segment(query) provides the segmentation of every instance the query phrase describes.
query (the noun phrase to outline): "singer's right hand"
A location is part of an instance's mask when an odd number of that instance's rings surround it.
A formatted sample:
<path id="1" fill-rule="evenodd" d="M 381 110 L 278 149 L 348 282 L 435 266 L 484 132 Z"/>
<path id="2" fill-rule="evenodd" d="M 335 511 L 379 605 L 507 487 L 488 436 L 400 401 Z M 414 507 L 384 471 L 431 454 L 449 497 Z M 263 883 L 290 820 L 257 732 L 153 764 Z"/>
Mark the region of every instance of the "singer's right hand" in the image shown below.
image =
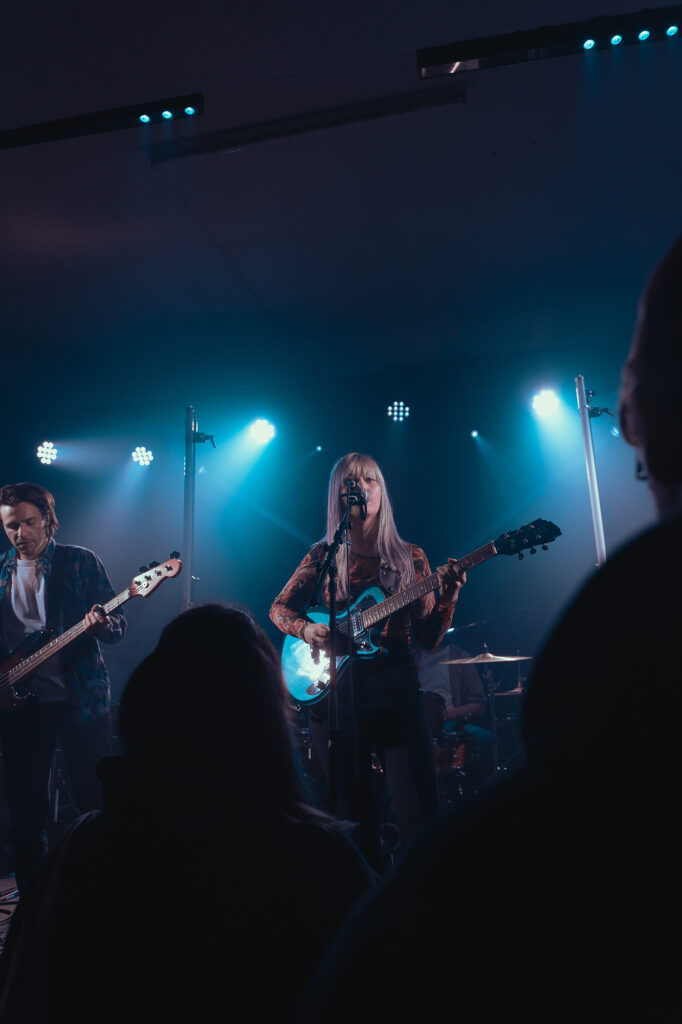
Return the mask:
<path id="1" fill-rule="evenodd" d="M 302 639 L 311 646 L 312 657 L 314 664 L 319 664 L 319 657 L 321 651 L 325 652 L 326 644 L 328 640 L 330 631 L 328 626 L 321 623 L 310 622 L 305 626 L 302 635 Z"/>

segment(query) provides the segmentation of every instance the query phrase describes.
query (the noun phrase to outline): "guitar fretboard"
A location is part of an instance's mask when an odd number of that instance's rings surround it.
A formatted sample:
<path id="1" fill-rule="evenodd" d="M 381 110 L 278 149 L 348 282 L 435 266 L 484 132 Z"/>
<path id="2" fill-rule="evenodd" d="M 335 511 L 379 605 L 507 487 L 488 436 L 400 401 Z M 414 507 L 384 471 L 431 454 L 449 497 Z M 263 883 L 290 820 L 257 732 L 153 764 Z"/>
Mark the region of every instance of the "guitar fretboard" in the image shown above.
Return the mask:
<path id="1" fill-rule="evenodd" d="M 13 685 L 31 672 L 79 636 L 85 632 L 86 627 L 82 619 L 77 624 L 47 643 L 33 654 L 28 656 L 7 672 L 0 677 L 0 685 L 7 683 Z M 102 606 L 106 615 L 115 610 L 134 596 L 131 588 L 127 588 Z"/>
<path id="2" fill-rule="evenodd" d="M 433 573 L 427 577 L 409 586 L 404 590 L 367 609 L 362 612 L 362 629 L 367 629 L 438 588 L 439 584 L 438 573 Z M 458 560 L 459 565 L 466 571 L 499 554 L 494 542 L 492 541 Z"/>

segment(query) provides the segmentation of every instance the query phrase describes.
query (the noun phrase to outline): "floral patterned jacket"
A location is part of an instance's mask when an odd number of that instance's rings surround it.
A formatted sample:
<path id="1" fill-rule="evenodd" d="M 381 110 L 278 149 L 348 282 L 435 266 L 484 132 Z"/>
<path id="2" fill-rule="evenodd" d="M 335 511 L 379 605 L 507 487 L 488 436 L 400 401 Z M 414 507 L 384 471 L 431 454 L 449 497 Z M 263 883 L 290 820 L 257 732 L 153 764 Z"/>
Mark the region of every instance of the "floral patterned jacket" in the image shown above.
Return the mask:
<path id="1" fill-rule="evenodd" d="M 381 637 L 389 647 L 393 644 L 411 646 L 414 640 L 427 649 L 431 649 L 439 643 L 452 621 L 454 605 L 439 602 L 432 592 L 391 616 L 382 624 Z M 318 543 L 310 549 L 271 606 L 270 619 L 283 632 L 301 639 L 307 620 L 305 613 L 314 594 L 318 572 L 325 557 L 324 543 Z M 379 557 L 367 557 L 350 552 L 350 596 L 351 604 L 369 586 L 379 586 L 387 595 L 394 590 L 387 583 L 393 573 L 388 566 L 380 565 Z M 423 550 L 415 545 L 408 544 L 414 565 L 414 581 L 418 582 L 431 574 L 428 560 Z M 346 602 L 338 600 L 337 612 L 343 612 Z M 329 591 L 325 586 L 325 605 L 329 607 Z"/>

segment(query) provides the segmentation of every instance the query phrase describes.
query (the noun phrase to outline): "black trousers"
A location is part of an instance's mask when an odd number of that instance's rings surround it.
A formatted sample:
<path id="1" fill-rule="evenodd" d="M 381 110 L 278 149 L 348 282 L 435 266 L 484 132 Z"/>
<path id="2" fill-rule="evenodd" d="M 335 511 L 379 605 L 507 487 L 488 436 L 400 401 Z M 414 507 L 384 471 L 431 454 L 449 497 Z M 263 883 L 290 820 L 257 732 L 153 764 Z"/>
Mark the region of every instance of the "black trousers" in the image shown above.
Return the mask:
<path id="1" fill-rule="evenodd" d="M 3 783 L 10 819 L 10 841 L 13 848 L 16 883 L 23 893 L 47 853 L 47 829 L 49 810 L 49 781 L 58 735 L 64 756 L 68 778 L 77 808 L 81 814 L 101 807 L 101 786 L 94 769 L 101 758 L 112 753 L 112 728 L 109 713 L 82 724 L 73 723 L 69 701 L 22 706 L 0 714 L 0 738 L 3 760 Z"/>
<path id="2" fill-rule="evenodd" d="M 406 654 L 354 662 L 352 692 L 347 677 L 341 679 L 337 688 L 337 714 L 334 720 L 331 698 L 310 708 L 309 721 L 312 742 L 330 788 L 330 806 L 336 816 L 359 823 L 353 837 L 372 866 L 382 871 L 387 862 L 380 843 L 381 808 L 378 802 L 377 758 L 381 767 L 391 811 L 399 830 L 402 846 L 412 839 L 438 810 L 439 800 L 432 736 L 415 669 Z"/>

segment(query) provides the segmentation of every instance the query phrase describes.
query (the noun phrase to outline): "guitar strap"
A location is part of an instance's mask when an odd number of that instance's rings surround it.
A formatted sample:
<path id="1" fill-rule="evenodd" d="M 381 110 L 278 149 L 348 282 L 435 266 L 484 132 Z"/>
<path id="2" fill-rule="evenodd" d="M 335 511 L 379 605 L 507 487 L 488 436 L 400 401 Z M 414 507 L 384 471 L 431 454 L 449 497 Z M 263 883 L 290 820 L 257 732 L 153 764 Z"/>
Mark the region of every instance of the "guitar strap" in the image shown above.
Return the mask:
<path id="1" fill-rule="evenodd" d="M 398 590 L 400 578 L 398 571 L 386 563 L 381 563 L 379 573 L 381 587 L 388 596 L 392 596 Z"/>
<path id="2" fill-rule="evenodd" d="M 46 606 L 46 630 L 52 634 L 56 634 L 60 628 L 59 615 L 60 601 L 63 588 L 66 560 L 66 548 L 61 545 L 56 545 L 51 567 L 50 575 L 47 583 Z"/>

